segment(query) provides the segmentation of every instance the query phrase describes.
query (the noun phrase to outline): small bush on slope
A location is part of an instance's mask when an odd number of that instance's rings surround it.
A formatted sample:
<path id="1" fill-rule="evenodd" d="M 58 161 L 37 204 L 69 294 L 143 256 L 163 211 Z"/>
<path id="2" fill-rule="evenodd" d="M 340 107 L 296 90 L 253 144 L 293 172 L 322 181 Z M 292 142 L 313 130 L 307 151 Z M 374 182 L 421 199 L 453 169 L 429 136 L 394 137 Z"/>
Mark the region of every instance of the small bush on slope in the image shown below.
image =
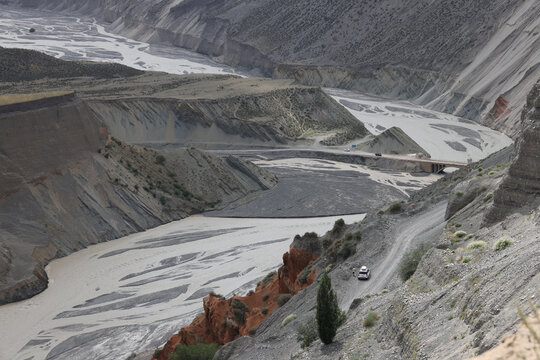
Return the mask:
<path id="1" fill-rule="evenodd" d="M 484 250 L 487 245 L 488 244 L 484 241 L 473 241 L 467 245 L 466 249 L 469 250 Z"/>
<path id="2" fill-rule="evenodd" d="M 218 349 L 218 345 L 214 343 L 212 344 L 207 344 L 199 343 L 192 345 L 185 345 L 181 344 L 177 345 L 174 352 L 169 355 L 169 360 L 211 360 Z"/>
<path id="3" fill-rule="evenodd" d="M 404 281 L 408 280 L 412 276 L 416 270 L 420 261 L 430 248 L 430 246 L 426 244 L 421 244 L 415 249 L 406 254 L 401 262 L 399 266 L 399 272 L 400 278 Z"/>
<path id="4" fill-rule="evenodd" d="M 304 348 L 309 347 L 318 337 L 317 322 L 315 317 L 311 317 L 306 323 L 300 324 L 297 328 L 297 341 L 301 343 L 301 347 Z"/>
<path id="5" fill-rule="evenodd" d="M 493 250 L 497 251 L 503 250 L 513 244 L 513 239 L 505 237 L 501 238 L 495 243 Z"/>

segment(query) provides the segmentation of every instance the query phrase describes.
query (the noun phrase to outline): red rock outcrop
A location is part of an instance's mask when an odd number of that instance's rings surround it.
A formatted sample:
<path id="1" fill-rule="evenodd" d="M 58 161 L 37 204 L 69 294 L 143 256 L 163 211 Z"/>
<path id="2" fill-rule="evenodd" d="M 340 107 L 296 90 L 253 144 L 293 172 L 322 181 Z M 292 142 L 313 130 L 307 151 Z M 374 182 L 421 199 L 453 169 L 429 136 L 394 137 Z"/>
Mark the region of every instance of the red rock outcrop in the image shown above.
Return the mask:
<path id="1" fill-rule="evenodd" d="M 509 103 L 503 96 L 499 96 L 496 100 L 495 103 L 491 109 L 490 108 L 489 116 L 491 120 L 496 120 L 503 117 L 507 115 L 511 112 L 511 110 L 508 105 L 509 105 Z"/>
<path id="2" fill-rule="evenodd" d="M 155 360 L 167 360 L 178 344 L 211 343 L 216 343 L 220 345 L 230 342 L 241 336 L 252 335 L 260 324 L 274 311 L 279 307 L 278 300 L 278 294 L 295 294 L 311 284 L 315 281 L 316 273 L 315 268 L 305 270 L 310 271 L 303 281 L 299 281 L 299 275 L 315 260 L 320 256 L 320 252 L 315 252 L 305 249 L 296 248 L 294 242 L 289 251 L 283 255 L 283 264 L 274 275 L 270 275 L 259 283 L 254 291 L 245 296 L 237 296 L 227 299 L 215 294 L 210 294 L 203 299 L 204 313 L 195 318 L 190 325 L 181 329 L 178 334 L 172 336 L 161 351 L 158 358 L 151 358 Z M 311 241 L 318 240 L 312 237 Z"/>

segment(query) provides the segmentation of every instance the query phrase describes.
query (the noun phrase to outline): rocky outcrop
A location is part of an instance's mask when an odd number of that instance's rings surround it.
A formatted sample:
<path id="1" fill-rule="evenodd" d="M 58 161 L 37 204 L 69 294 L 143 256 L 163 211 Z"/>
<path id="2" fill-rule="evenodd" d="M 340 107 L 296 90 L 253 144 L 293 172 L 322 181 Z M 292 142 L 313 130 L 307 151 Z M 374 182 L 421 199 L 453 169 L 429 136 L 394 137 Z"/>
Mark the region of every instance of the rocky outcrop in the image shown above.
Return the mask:
<path id="1" fill-rule="evenodd" d="M 109 136 L 107 127 L 103 127 L 82 100 L 73 101 L 31 110 L 0 114 L 0 304 L 20 300 L 36 294 L 47 287 L 47 276 L 43 268 L 51 259 L 68 254 L 92 244 L 113 239 L 149 228 L 236 200 L 251 192 L 266 189 L 276 184 L 277 180 L 273 175 L 239 159 L 229 160 L 236 165 L 234 169 L 225 161 L 192 148 L 160 153 L 154 150 L 127 144 Z"/>
<path id="2" fill-rule="evenodd" d="M 509 107 L 509 103 L 503 96 L 499 96 L 495 101 L 495 103 L 489 112 L 489 117 L 492 121 L 496 121 L 506 116 L 511 113 L 511 108 Z"/>
<path id="3" fill-rule="evenodd" d="M 430 155 L 419 145 L 412 139 L 399 127 L 391 127 L 380 134 L 375 136 L 366 143 L 360 144 L 358 148 L 363 151 L 374 153 L 397 154 L 415 154 L 420 156 L 423 158 L 430 158 Z"/>
<path id="4" fill-rule="evenodd" d="M 245 296 L 235 296 L 227 300 L 219 295 L 211 293 L 203 299 L 204 313 L 194 319 L 190 325 L 180 330 L 178 334 L 172 336 L 160 351 L 157 360 L 167 360 L 178 344 L 213 343 L 223 345 L 243 336 L 251 336 L 255 334 L 258 326 L 277 309 L 284 304 L 290 295 L 294 295 L 313 283 L 316 274 L 314 269 L 309 265 L 320 256 L 322 249 L 318 236 L 313 233 L 307 233 L 303 236 L 297 235 L 290 247 L 289 252 L 283 255 L 283 265 L 275 272 L 269 274 L 257 285 L 256 289 Z"/>
<path id="5" fill-rule="evenodd" d="M 527 98 L 527 103 L 522 113 L 522 121 L 523 129 L 522 136 L 517 143 L 513 161 L 509 169 L 508 174 L 494 195 L 494 205 L 490 212 L 486 215 L 486 221 L 490 223 L 504 219 L 511 212 L 518 211 L 525 213 L 537 208 L 540 203 L 540 83 L 539 81 L 529 94 Z"/>

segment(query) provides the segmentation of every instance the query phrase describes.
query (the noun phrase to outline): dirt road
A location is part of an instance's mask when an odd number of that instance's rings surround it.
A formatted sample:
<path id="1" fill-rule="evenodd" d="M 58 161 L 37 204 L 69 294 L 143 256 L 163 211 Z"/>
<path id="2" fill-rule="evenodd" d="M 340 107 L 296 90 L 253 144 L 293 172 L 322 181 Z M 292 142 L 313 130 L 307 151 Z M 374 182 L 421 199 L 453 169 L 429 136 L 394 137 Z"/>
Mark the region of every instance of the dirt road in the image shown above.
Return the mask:
<path id="1" fill-rule="evenodd" d="M 427 213 L 423 212 L 411 218 L 408 218 L 396 227 L 392 234 L 392 239 L 385 240 L 391 244 L 383 259 L 374 264 L 368 264 L 373 272 L 369 281 L 360 281 L 355 278 L 351 278 L 347 291 L 339 296 L 341 300 L 340 305 L 342 309 L 348 309 L 354 299 L 383 290 L 397 274 L 398 267 L 403 256 L 412 248 L 418 244 L 433 241 L 445 224 L 444 218 L 447 202 L 441 202 L 430 209 Z"/>

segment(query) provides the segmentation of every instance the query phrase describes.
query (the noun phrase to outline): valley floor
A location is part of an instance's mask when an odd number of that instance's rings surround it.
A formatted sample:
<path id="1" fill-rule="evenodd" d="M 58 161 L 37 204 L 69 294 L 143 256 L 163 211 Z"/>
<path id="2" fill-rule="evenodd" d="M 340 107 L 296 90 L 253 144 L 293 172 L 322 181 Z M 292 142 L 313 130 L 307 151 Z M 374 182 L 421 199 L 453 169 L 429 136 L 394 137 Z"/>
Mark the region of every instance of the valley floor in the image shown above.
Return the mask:
<path id="1" fill-rule="evenodd" d="M 122 359 L 134 352 L 153 349 L 163 344 L 168 337 L 202 311 L 202 298 L 212 291 L 228 296 L 245 293 L 253 288 L 260 279 L 280 265 L 281 255 L 287 251 L 294 235 L 314 231 L 321 234 L 329 230 L 338 217 L 295 219 L 248 219 L 208 218 L 204 216 L 194 216 L 144 232 L 93 246 L 52 262 L 47 268 L 50 280 L 49 289 L 30 299 L 0 307 L 0 358 L 69 359 Z M 348 222 L 361 221 L 363 214 L 343 217 Z"/>

